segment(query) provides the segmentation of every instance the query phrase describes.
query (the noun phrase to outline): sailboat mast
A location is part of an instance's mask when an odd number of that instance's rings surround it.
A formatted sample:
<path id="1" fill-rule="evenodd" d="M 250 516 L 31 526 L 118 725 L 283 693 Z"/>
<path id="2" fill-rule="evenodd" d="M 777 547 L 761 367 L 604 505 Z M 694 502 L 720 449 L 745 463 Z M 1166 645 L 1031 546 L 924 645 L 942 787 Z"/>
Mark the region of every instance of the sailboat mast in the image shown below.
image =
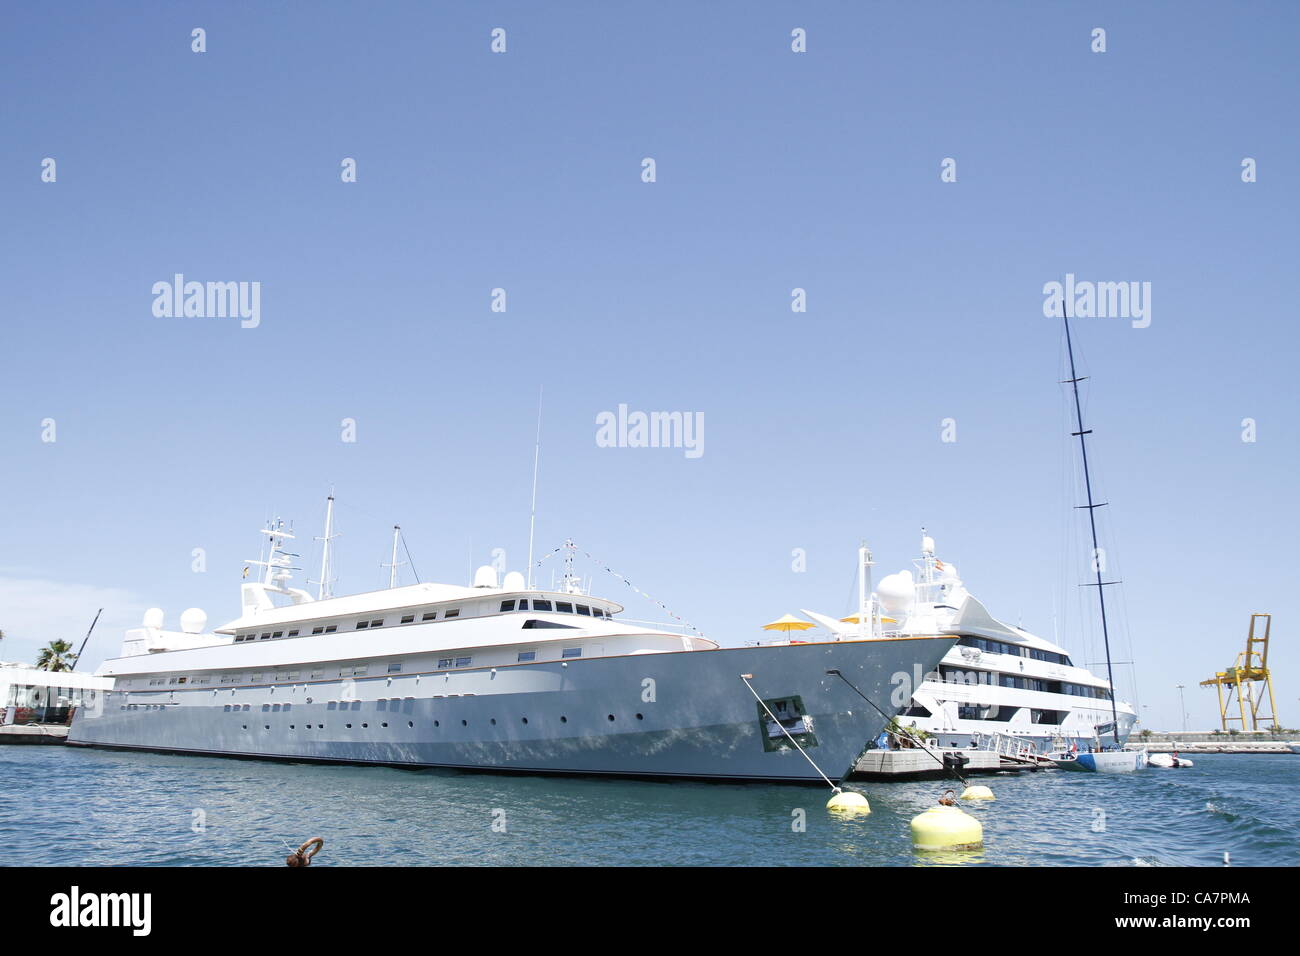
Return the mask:
<path id="1" fill-rule="evenodd" d="M 1092 544 L 1092 566 L 1096 576 L 1095 586 L 1097 590 L 1107 667 L 1107 673 L 1112 713 L 1112 731 L 1117 747 L 1120 742 L 1112 663 L 1109 640 L 1104 588 L 1113 582 L 1103 582 L 1095 514 L 1096 509 L 1105 505 L 1094 502 L 1087 454 L 1086 437 L 1092 430 L 1084 428 L 1079 387 L 1080 379 L 1077 375 L 1071 338 L 1067 304 L 1063 296 L 1062 308 L 1072 388 L 1078 430 L 1073 435 L 1079 438 L 1087 501 L 1084 507 L 1088 512 Z"/>
<path id="2" fill-rule="evenodd" d="M 532 489 L 528 553 L 528 571 L 526 581 L 526 587 L 531 590 L 533 582 L 533 562 L 538 470 L 540 451 L 540 433 L 542 418 L 542 404 L 543 386 L 539 386 L 539 394 Z"/>

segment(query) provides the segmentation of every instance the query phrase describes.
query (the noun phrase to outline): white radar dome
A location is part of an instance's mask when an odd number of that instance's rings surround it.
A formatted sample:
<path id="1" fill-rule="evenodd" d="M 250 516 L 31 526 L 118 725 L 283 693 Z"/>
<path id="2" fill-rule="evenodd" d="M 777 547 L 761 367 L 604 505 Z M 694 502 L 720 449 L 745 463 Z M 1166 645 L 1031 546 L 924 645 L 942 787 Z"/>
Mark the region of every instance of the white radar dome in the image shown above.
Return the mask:
<path id="1" fill-rule="evenodd" d="M 507 591 L 523 591 L 526 587 L 526 580 L 521 572 L 513 571 L 505 575 L 502 587 Z"/>
<path id="2" fill-rule="evenodd" d="M 478 568 L 475 573 L 473 583 L 473 587 L 478 588 L 489 588 L 494 589 L 498 587 L 497 570 L 489 565 L 485 565 Z"/>
<path id="3" fill-rule="evenodd" d="M 189 608 L 180 615 L 180 627 L 183 632 L 189 634 L 198 634 L 203 632 L 208 620 L 206 612 L 198 608 Z"/>
<path id="4" fill-rule="evenodd" d="M 145 613 L 143 619 L 143 626 L 148 627 L 161 629 L 164 625 L 165 617 L 164 611 L 160 608 L 150 608 Z"/>
<path id="5" fill-rule="evenodd" d="M 934 553 L 935 549 L 935 543 L 933 538 L 929 536 L 924 536 L 922 540 L 922 553 Z"/>
<path id="6" fill-rule="evenodd" d="M 895 614 L 906 610 L 912 603 L 915 593 L 915 587 L 911 571 L 905 570 L 894 574 L 888 575 L 881 579 L 875 591 L 883 609 L 890 614 Z"/>

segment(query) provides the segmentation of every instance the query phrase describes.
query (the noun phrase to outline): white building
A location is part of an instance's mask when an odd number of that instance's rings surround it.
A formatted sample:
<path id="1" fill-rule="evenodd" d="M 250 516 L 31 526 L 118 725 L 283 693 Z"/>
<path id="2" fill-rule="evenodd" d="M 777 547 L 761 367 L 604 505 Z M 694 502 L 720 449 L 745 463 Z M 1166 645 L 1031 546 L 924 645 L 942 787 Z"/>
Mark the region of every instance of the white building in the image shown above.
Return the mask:
<path id="1" fill-rule="evenodd" d="M 111 689 L 114 680 L 110 677 L 100 677 L 84 672 L 59 672 L 36 669 L 23 664 L 0 662 L 0 723 L 26 723 L 30 721 L 61 723 L 66 721 L 71 708 L 93 704 L 98 694 Z"/>

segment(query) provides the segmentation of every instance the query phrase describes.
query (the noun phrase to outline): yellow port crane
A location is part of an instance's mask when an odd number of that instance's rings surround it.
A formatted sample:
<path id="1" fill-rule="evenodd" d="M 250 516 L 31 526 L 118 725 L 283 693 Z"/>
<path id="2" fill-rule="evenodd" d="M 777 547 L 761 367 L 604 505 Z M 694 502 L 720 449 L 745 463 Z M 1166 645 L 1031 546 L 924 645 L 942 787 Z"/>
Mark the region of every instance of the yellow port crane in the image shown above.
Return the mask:
<path id="1" fill-rule="evenodd" d="M 1276 711 L 1270 673 L 1267 666 L 1268 646 L 1271 627 L 1271 613 L 1252 613 L 1245 651 L 1238 654 L 1235 665 L 1217 673 L 1214 678 L 1200 682 L 1200 686 L 1216 686 L 1218 693 L 1222 729 L 1229 730 L 1229 723 L 1238 723 L 1242 730 L 1259 731 L 1261 723 L 1273 725 L 1262 729 L 1277 729 Z M 1267 690 L 1269 712 L 1263 716 L 1259 712 L 1263 703 L 1263 690 Z M 1233 705 L 1234 693 L 1240 716 L 1229 716 L 1229 710 Z M 1257 622 L 1261 620 L 1262 635 L 1257 633 Z"/>

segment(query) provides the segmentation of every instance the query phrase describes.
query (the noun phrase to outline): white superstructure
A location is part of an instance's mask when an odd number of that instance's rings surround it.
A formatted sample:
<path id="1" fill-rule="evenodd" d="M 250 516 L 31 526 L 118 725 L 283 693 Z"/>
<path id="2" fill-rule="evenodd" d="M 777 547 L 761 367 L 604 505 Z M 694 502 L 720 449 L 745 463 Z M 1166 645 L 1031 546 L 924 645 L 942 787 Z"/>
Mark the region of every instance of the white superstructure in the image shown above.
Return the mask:
<path id="1" fill-rule="evenodd" d="M 954 566 L 937 559 L 933 539 L 923 535 L 921 557 L 914 562 L 916 571 L 906 570 L 882 578 L 874 593 L 860 599 L 863 612 L 841 620 L 807 610 L 803 612 L 836 635 L 858 634 L 864 617 L 872 635 L 883 638 L 922 633 L 948 633 L 959 638 L 935 670 L 916 675 L 911 701 L 897 719 L 904 726 L 913 725 L 935 736 L 943 746 L 967 747 L 987 743 L 991 734 L 1019 737 L 1026 748 L 1041 752 L 1091 743 L 1096 737 L 1096 728 L 1111 722 L 1111 701 L 1107 682 L 1074 663 L 1064 648 L 1018 627 L 999 622 L 965 588 Z M 1127 738 L 1137 718 L 1129 702 L 1116 701 L 1121 739 Z M 861 580 L 869 581 L 870 554 L 864 550 Z"/>

